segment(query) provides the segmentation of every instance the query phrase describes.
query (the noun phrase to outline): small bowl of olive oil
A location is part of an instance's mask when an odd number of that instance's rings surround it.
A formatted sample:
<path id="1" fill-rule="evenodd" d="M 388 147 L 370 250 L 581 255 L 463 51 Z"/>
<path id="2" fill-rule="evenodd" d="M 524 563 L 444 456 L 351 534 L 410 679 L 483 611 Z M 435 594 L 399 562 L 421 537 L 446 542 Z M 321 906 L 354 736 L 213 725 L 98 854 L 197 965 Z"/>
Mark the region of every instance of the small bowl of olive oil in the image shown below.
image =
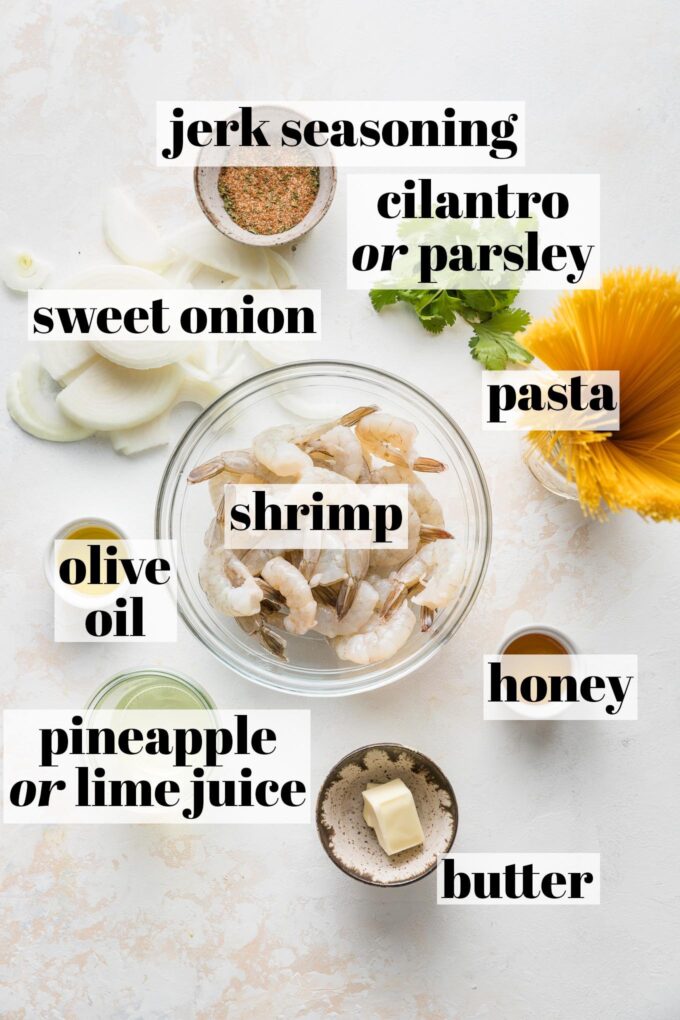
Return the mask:
<path id="1" fill-rule="evenodd" d="M 126 584 L 120 565 L 115 562 L 128 554 L 127 537 L 117 525 L 106 519 L 97 517 L 82 517 L 69 522 L 56 532 L 45 551 L 44 568 L 47 581 L 59 596 L 72 604 L 85 608 L 92 608 L 105 605 L 121 594 Z M 80 560 L 86 565 L 83 569 L 72 563 L 66 566 L 66 560 Z M 98 564 L 97 577 L 93 576 L 93 564 L 95 558 Z M 66 583 L 63 579 L 64 572 L 69 576 L 70 582 Z"/>

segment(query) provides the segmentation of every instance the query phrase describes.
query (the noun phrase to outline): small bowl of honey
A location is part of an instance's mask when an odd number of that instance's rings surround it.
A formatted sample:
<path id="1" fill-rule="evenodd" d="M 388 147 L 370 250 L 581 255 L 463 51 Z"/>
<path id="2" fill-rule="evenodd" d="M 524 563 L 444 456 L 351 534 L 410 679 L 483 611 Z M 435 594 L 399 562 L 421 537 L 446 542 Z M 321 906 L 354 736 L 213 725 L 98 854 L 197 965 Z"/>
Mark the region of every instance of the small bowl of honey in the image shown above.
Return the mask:
<path id="1" fill-rule="evenodd" d="M 570 673 L 571 657 L 577 655 L 577 651 L 573 643 L 561 632 L 549 626 L 543 625 L 529 625 L 513 632 L 505 638 L 498 652 L 504 676 L 509 673 L 516 676 L 519 683 L 520 676 L 525 677 L 533 673 L 531 658 L 535 656 L 550 657 L 549 665 L 551 673 L 558 671 L 561 676 Z M 533 696 L 523 697 L 520 692 L 517 702 L 507 701 L 508 705 L 516 714 L 525 718 L 541 720 L 550 719 L 559 715 L 568 708 L 568 702 L 550 702 L 548 698 L 541 700 L 535 696 L 535 680 L 530 687 Z"/>

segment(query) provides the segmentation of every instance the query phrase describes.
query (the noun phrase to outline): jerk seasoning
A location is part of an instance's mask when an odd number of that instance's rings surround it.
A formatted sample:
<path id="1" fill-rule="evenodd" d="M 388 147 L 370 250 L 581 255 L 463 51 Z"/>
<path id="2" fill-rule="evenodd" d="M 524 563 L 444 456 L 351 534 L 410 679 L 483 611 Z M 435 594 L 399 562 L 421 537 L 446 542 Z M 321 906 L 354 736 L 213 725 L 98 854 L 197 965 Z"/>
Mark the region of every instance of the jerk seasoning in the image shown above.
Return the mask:
<path id="1" fill-rule="evenodd" d="M 285 232 L 300 222 L 311 209 L 319 189 L 319 167 L 304 166 L 300 167 L 226 166 L 221 169 L 218 178 L 218 189 L 226 210 L 235 223 L 251 233 L 269 235 Z"/>

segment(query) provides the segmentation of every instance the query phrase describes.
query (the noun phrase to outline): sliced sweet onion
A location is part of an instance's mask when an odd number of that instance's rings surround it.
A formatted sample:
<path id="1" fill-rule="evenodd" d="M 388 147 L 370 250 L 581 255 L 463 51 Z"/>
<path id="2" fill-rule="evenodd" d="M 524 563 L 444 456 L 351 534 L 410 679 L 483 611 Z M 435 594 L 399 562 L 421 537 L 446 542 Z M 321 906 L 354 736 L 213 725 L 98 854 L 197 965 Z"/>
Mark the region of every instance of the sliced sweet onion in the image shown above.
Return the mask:
<path id="1" fill-rule="evenodd" d="M 63 390 L 57 397 L 57 402 L 63 413 L 79 424 L 97 431 L 132 428 L 158 416 L 172 404 L 179 390 L 182 380 L 182 371 L 175 365 L 141 371 L 125 368 L 102 359 L 98 359 Z"/>
<path id="2" fill-rule="evenodd" d="M 225 373 L 218 375 L 209 375 L 191 362 L 182 363 L 185 375 L 176 403 L 186 402 L 195 403 L 204 408 L 226 392 L 251 375 L 247 366 L 245 353 L 241 348 Z"/>
<path id="3" fill-rule="evenodd" d="M 276 394 L 275 399 L 288 412 L 300 418 L 315 421 L 331 420 L 340 416 L 346 412 L 340 403 L 334 405 L 327 400 L 321 402 L 313 401 L 308 398 L 292 394 Z"/>
<path id="4" fill-rule="evenodd" d="M 31 289 L 42 287 L 52 270 L 51 265 L 46 261 L 36 257 L 29 250 L 10 247 L 3 247 L 0 251 L 0 277 L 10 289 L 21 292 L 25 292 Z"/>
<path id="5" fill-rule="evenodd" d="M 46 340 L 39 343 L 40 358 L 43 366 L 52 378 L 63 386 L 70 382 L 96 357 L 96 353 L 91 344 L 82 340 Z"/>
<path id="6" fill-rule="evenodd" d="M 125 263 L 150 269 L 163 269 L 174 260 L 174 250 L 162 237 L 153 223 L 132 200 L 122 188 L 109 189 L 104 206 L 103 225 L 105 239 L 112 252 Z"/>
<path id="7" fill-rule="evenodd" d="M 56 442 L 70 442 L 86 439 L 94 430 L 77 424 L 64 415 L 57 404 L 56 399 L 60 391 L 58 386 L 43 367 L 37 354 L 33 353 L 26 358 L 18 372 L 13 373 L 9 382 L 6 395 L 8 411 L 15 422 L 25 431 L 38 438 Z"/>
<path id="8" fill-rule="evenodd" d="M 200 264 L 192 259 L 182 256 L 177 259 L 171 266 L 164 271 L 163 276 L 168 281 L 171 286 L 179 288 L 191 288 L 191 282 L 201 268 Z"/>
<path id="9" fill-rule="evenodd" d="M 83 271 L 67 281 L 63 287 L 71 289 L 93 289 L 97 290 L 116 289 L 161 289 L 174 287 L 172 280 L 148 269 L 132 266 L 111 264 Z"/>
<path id="10" fill-rule="evenodd" d="M 297 276 L 289 262 L 279 253 L 274 251 L 267 251 L 266 255 L 269 265 L 276 287 L 280 289 L 289 289 L 298 287 L 298 280 Z"/>
<path id="11" fill-rule="evenodd" d="M 222 340 L 205 340 L 195 344 L 193 349 L 184 361 L 187 371 L 195 370 L 194 374 L 202 373 L 203 377 L 210 378 L 224 374 L 242 349 L 242 342 Z"/>
<path id="12" fill-rule="evenodd" d="M 189 223 L 172 236 L 171 242 L 174 247 L 191 259 L 224 275 L 236 278 L 245 277 L 261 288 L 271 287 L 275 285 L 271 270 L 265 252 L 236 242 L 219 233 L 204 220 Z"/>
<path id="13" fill-rule="evenodd" d="M 169 425 L 170 411 L 165 411 L 154 419 L 129 429 L 119 430 L 114 430 L 109 433 L 112 445 L 115 451 L 127 456 L 134 455 L 166 444 L 170 438 L 170 430 Z"/>
<path id="14" fill-rule="evenodd" d="M 203 379 L 189 375 L 183 379 L 175 404 L 187 403 L 194 404 L 203 409 L 207 407 L 224 392 L 221 388 L 220 383 L 216 380 Z"/>
<path id="15" fill-rule="evenodd" d="M 267 367 L 284 365 L 292 362 L 301 361 L 316 357 L 317 353 L 320 349 L 317 341 L 304 340 L 294 341 L 280 340 L 282 341 L 247 341 L 258 360 Z"/>
<path id="16" fill-rule="evenodd" d="M 189 355 L 194 345 L 194 341 L 166 340 L 113 340 L 96 338 L 91 341 L 92 346 L 96 352 L 111 362 L 131 369 L 144 370 L 162 367 L 179 362 Z"/>

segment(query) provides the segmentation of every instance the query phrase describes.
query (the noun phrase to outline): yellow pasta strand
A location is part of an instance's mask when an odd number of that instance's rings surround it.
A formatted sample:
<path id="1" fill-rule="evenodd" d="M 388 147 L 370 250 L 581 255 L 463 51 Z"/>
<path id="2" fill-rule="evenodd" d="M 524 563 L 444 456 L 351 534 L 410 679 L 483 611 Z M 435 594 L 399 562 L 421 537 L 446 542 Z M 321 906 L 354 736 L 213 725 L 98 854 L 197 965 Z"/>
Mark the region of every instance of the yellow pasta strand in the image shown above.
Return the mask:
<path id="1" fill-rule="evenodd" d="M 573 432 L 530 432 L 528 439 L 550 463 L 563 465 L 569 479 L 576 482 L 583 511 L 597 518 L 627 508 L 655 520 L 680 519 L 680 280 L 677 274 L 650 269 L 616 270 L 603 276 L 601 290 L 573 291 L 561 297 L 550 319 L 534 322 L 523 336 L 523 344 L 550 369 L 618 370 L 620 374 L 620 431 L 613 433 Z"/>

